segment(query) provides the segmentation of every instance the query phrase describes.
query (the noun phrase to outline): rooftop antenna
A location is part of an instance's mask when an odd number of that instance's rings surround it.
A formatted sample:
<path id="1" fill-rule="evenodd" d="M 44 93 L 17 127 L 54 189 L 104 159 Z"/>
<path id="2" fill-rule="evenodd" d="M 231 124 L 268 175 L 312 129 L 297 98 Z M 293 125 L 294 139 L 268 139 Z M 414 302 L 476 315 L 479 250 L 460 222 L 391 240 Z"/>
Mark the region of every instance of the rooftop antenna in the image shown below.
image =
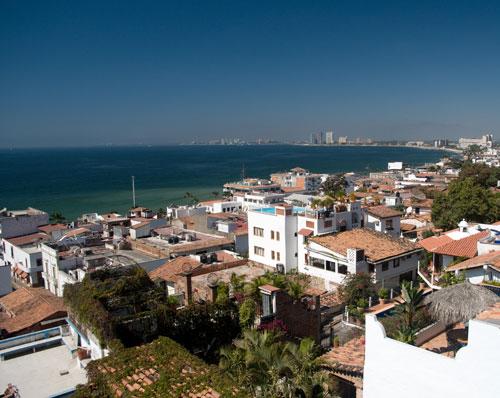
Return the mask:
<path id="1" fill-rule="evenodd" d="M 132 191 L 133 201 L 133 205 L 134 209 L 136 207 L 136 203 L 135 188 L 135 176 L 130 177 L 132 178 Z"/>

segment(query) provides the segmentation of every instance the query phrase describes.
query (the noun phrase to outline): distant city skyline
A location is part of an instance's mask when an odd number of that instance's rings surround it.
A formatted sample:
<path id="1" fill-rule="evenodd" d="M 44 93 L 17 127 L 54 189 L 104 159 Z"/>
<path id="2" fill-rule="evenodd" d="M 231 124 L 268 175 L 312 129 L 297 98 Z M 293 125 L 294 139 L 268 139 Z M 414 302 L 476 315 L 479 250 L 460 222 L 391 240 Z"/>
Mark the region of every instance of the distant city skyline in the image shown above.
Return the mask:
<path id="1" fill-rule="evenodd" d="M 250 141 L 260 138 L 282 141 L 308 141 L 311 134 L 332 131 L 336 141 L 341 137 L 381 140 L 421 140 L 470 138 L 500 131 L 500 73 L 500 3 L 493 1 L 465 2 L 340 2 L 320 1 L 313 4 L 297 1 L 200 3 L 188 1 L 105 2 L 11 1 L 0 2 L 0 144 L 1 148 L 107 145 L 160 145 L 234 137 Z"/>

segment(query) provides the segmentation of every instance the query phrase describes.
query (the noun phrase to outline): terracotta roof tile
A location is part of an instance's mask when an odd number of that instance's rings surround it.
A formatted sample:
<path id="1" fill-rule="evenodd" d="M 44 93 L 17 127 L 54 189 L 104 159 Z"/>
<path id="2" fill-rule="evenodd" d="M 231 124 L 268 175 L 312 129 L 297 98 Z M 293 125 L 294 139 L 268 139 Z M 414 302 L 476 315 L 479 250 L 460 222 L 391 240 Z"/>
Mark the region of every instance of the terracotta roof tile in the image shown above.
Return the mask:
<path id="1" fill-rule="evenodd" d="M 477 253 L 477 242 L 481 239 L 489 235 L 489 231 L 485 230 L 464 238 L 455 240 L 445 235 L 439 237 L 435 240 L 431 240 L 430 243 L 426 241 L 434 237 L 431 237 L 423 240 L 418 243 L 428 251 L 451 256 L 473 258 Z M 441 238 L 445 236 L 448 239 Z"/>
<path id="2" fill-rule="evenodd" d="M 0 307 L 2 310 L 0 313 L 0 329 L 5 329 L 10 333 L 14 333 L 20 331 L 46 319 L 58 312 L 67 312 L 63 303 L 63 299 L 55 296 L 47 290 L 43 288 L 33 288 L 23 287 L 15 291 L 0 298 Z"/>
<path id="3" fill-rule="evenodd" d="M 199 261 L 189 256 L 185 257 L 184 256 L 168 261 L 159 267 L 148 273 L 151 279 L 161 279 L 174 282 L 178 280 L 181 273 L 193 270 L 201 265 Z"/>
<path id="4" fill-rule="evenodd" d="M 368 260 L 373 262 L 377 262 L 390 257 L 397 256 L 414 251 L 419 249 L 417 245 L 411 242 L 401 238 L 399 239 L 393 238 L 388 235 L 365 228 L 359 228 L 348 231 L 332 234 L 312 237 L 310 240 L 335 252 L 345 256 L 348 248 L 354 248 L 363 249 Z"/>
<path id="5" fill-rule="evenodd" d="M 15 246 L 21 246 L 30 245 L 38 242 L 45 241 L 49 239 L 49 236 L 46 234 L 41 232 L 37 232 L 37 233 L 21 236 L 13 238 L 6 239 L 8 242 Z"/>
<path id="6" fill-rule="evenodd" d="M 446 267 L 446 271 L 451 271 L 468 269 L 480 267 L 484 265 L 491 265 L 500 270 L 500 251 L 495 251 L 471 258 L 465 261 Z"/>
<path id="7" fill-rule="evenodd" d="M 382 205 L 378 206 L 367 207 L 367 211 L 368 213 L 377 217 L 382 218 L 387 218 L 401 216 L 402 214 L 401 212 L 386 206 Z"/>
<path id="8" fill-rule="evenodd" d="M 332 349 L 324 355 L 320 357 L 327 367 L 332 369 L 358 371 L 361 372 L 363 371 L 365 356 L 365 339 L 363 335 L 361 337 L 353 339 L 341 346 Z"/>
<path id="9" fill-rule="evenodd" d="M 46 225 L 38 227 L 38 231 L 39 230 L 45 233 L 50 233 L 56 231 L 68 229 L 68 226 L 65 224 L 49 224 L 47 225 Z"/>

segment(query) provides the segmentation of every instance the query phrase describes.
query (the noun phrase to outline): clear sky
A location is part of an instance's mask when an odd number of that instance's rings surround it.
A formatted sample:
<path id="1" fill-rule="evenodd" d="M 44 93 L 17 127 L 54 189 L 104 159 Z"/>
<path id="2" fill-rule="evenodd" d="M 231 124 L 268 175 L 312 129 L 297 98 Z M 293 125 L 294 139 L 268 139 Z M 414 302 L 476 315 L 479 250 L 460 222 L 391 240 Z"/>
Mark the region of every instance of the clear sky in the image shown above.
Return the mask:
<path id="1" fill-rule="evenodd" d="M 306 139 L 312 131 L 333 129 L 336 135 L 355 137 L 428 139 L 434 137 L 475 136 L 490 130 L 499 135 L 500 127 L 500 1 L 319 1 L 153 1 L 37 1 L 1 0 L 0 5 L 0 147 L 32 146 L 126 144 L 165 144 L 189 140 L 236 136 L 247 138 Z"/>

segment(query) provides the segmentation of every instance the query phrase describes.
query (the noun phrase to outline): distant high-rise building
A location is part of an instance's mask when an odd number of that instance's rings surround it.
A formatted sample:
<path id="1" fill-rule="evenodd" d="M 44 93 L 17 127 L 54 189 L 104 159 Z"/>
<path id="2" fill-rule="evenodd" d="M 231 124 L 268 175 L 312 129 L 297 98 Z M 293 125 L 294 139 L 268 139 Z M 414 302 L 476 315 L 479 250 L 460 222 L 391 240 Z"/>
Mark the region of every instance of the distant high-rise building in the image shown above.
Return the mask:
<path id="1" fill-rule="evenodd" d="M 491 134 L 486 134 L 479 138 L 460 138 L 459 141 L 459 147 L 463 149 L 465 149 L 472 145 L 477 145 L 481 147 L 486 147 L 491 148 L 493 143 L 493 135 Z"/>
<path id="2" fill-rule="evenodd" d="M 323 132 L 318 132 L 316 133 L 312 133 L 310 139 L 310 143 L 314 145 L 320 145 L 324 144 L 323 136 Z"/>
<path id="3" fill-rule="evenodd" d="M 342 136 L 338 138 L 338 143 L 341 144 L 347 144 L 348 142 L 348 137 L 346 136 Z"/>
<path id="4" fill-rule="evenodd" d="M 325 143 L 328 145 L 332 145 L 334 142 L 334 136 L 333 131 L 329 131 L 325 133 Z"/>

